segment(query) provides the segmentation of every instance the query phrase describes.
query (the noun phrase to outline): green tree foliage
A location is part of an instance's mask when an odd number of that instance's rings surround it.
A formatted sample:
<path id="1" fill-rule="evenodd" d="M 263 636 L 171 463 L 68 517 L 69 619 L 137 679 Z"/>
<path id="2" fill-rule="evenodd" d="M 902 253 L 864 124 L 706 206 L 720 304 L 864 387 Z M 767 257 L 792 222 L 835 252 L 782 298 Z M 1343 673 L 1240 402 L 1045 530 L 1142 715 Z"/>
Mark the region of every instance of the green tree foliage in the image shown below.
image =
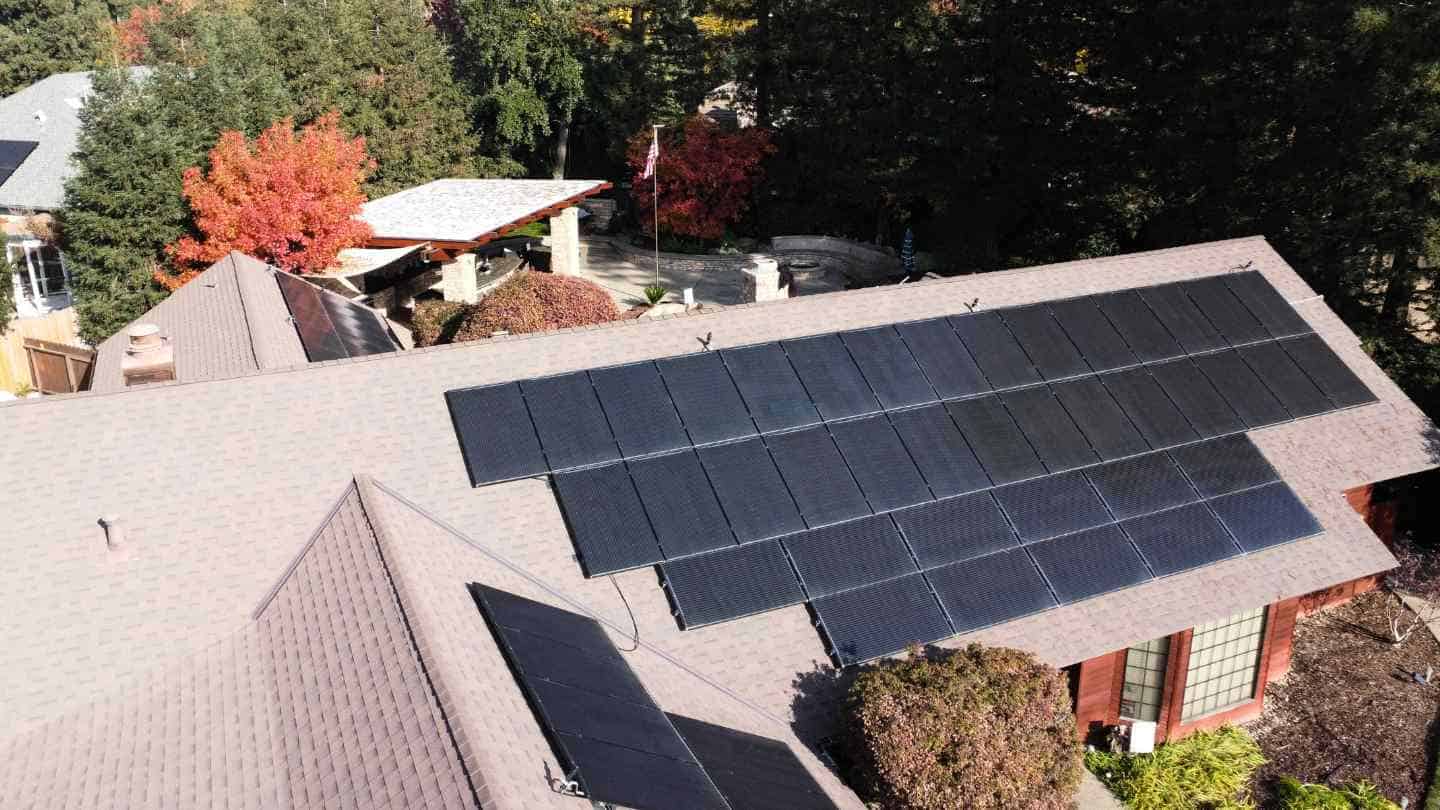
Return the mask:
<path id="1" fill-rule="evenodd" d="M 15 314 L 16 308 L 14 297 L 13 276 L 15 269 L 9 258 L 7 251 L 0 250 L 0 335 L 4 334 L 8 329 L 9 324 Z"/>
<path id="2" fill-rule="evenodd" d="M 111 10 L 100 0 L 0 0 L 0 97 L 10 94 L 38 80 L 55 73 L 89 69 L 97 63 L 108 45 L 107 28 Z"/>
<path id="3" fill-rule="evenodd" d="M 1314 784 L 1303 784 L 1291 777 L 1284 777 L 1278 784 L 1277 797 L 1279 810 L 1399 810 L 1399 805 L 1383 797 L 1373 785 L 1363 781 L 1337 788 Z"/>
<path id="4" fill-rule="evenodd" d="M 1152 754 L 1135 755 L 1090 751 L 1085 756 L 1086 766 L 1132 810 L 1222 810 L 1254 807 L 1249 801 L 1249 788 L 1253 775 L 1266 761 L 1259 747 L 1247 733 L 1231 725 L 1213 731 L 1197 732 L 1178 741 L 1163 744 Z"/>

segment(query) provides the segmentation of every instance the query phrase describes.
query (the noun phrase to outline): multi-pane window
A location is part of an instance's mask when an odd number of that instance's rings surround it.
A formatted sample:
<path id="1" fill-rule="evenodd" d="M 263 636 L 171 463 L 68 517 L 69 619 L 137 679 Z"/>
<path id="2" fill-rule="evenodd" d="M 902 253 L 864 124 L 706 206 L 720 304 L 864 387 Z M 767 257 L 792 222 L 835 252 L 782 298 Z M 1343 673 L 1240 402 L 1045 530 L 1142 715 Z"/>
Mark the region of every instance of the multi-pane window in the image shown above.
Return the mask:
<path id="1" fill-rule="evenodd" d="M 1255 697 L 1257 675 L 1265 631 L 1265 607 L 1194 628 L 1187 673 L 1182 714 L 1182 722 L 1248 702 Z"/>
<path id="2" fill-rule="evenodd" d="M 1127 649 L 1125 671 L 1120 707 L 1120 716 L 1131 720 L 1154 721 L 1158 720 L 1169 653 L 1170 639 L 1168 635 Z"/>
<path id="3" fill-rule="evenodd" d="M 59 249 L 34 239 L 21 242 L 12 242 L 6 245 L 6 251 L 14 272 L 14 283 L 17 301 L 37 311 L 68 304 L 68 299 L 55 299 L 68 293 L 68 277 Z"/>

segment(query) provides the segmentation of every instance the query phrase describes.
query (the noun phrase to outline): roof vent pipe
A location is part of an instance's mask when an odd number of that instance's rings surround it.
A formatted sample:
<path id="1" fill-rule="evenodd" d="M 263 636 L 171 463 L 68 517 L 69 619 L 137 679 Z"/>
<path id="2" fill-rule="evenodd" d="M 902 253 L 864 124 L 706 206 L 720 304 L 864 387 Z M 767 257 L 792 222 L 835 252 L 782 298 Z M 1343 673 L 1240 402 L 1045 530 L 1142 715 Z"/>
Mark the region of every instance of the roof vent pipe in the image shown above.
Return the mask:
<path id="1" fill-rule="evenodd" d="M 119 517 L 111 515 L 100 517 L 99 523 L 105 530 L 107 546 L 112 550 L 118 550 L 124 547 L 126 540 L 125 531 Z"/>
<path id="2" fill-rule="evenodd" d="M 140 323 L 133 326 L 128 332 L 129 341 L 120 364 L 126 386 L 168 381 L 176 379 L 175 371 L 174 348 L 166 338 L 160 335 L 160 329 L 156 324 Z"/>

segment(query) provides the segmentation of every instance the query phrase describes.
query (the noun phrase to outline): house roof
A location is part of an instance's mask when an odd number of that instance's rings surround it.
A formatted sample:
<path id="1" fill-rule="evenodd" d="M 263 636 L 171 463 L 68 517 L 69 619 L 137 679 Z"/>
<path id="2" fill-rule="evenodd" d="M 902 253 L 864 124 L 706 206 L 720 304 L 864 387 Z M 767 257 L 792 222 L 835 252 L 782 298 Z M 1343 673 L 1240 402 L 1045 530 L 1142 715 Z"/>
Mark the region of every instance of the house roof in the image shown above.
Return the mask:
<path id="1" fill-rule="evenodd" d="M 991 308 L 1211 275 L 1246 265 L 1261 272 L 1380 399 L 1375 403 L 1252 431 L 1250 437 L 1321 522 L 1322 534 L 956 637 L 948 645 L 979 641 L 1029 649 L 1055 664 L 1068 664 L 1231 614 L 1389 568 L 1395 561 L 1344 499 L 1347 488 L 1435 467 L 1434 427 L 1362 351 L 1357 338 L 1264 241 L 1250 238 L 1133 255 L 793 299 L 773 303 L 310 365 L 242 377 L 156 385 L 121 393 L 92 393 L 0 405 L 0 443 L 27 461 L 0 471 L 7 492 L 33 492 L 35 482 L 65 482 L 64 491 L 14 501 L 0 539 L 0 565 L 22 574 L 5 581 L 0 639 L 12 653 L 0 676 L 0 710 L 9 720 L 0 738 L 14 763 L 0 784 L 33 785 L 38 780 L 119 781 L 114 758 L 142 694 L 171 709 L 143 738 L 154 749 L 240 750 L 197 740 L 235 731 L 228 693 L 200 689 L 211 702 L 157 699 L 158 687 L 222 668 L 207 658 L 260 620 L 251 617 L 358 469 L 367 472 L 357 490 L 406 621 L 465 769 L 486 807 L 577 807 L 543 783 L 544 766 L 555 764 L 540 728 L 464 587 L 474 581 L 596 617 L 605 624 L 663 710 L 789 742 L 838 805 L 859 806 L 795 739 L 814 744 L 832 730 L 834 698 L 842 684 L 804 606 L 796 606 L 694 630 L 680 631 L 651 568 L 586 580 L 548 480 L 532 478 L 473 489 L 460 456 L 445 390 L 692 352 L 703 339 L 720 348 L 958 312 L 975 298 Z M 196 754 L 197 774 L 149 770 L 149 789 L 196 804 L 196 785 L 227 793 L 213 804 L 255 806 L 236 781 L 254 771 Z M 310 720 L 299 751 L 373 746 L 364 729 L 324 724 L 327 711 L 307 702 Z M 283 632 L 287 643 L 318 655 L 351 642 L 334 641 L 297 609 Z M 351 612 L 346 593 L 366 580 L 347 572 L 306 587 L 330 614 Z M 119 516 L 129 537 L 124 552 L 108 550 L 99 516 Z M 321 676 L 291 667 L 276 677 L 308 683 L 304 700 L 314 701 Z M 354 687 L 385 704 L 390 693 L 363 686 L 373 666 L 367 657 Z M 319 769 L 347 787 L 354 770 Z M 294 804 L 318 804 L 324 793 L 303 792 Z M 445 748 L 426 747 L 443 764 Z"/>
<path id="2" fill-rule="evenodd" d="M 375 231 L 372 243 L 419 241 L 482 243 L 503 235 L 506 231 L 575 204 L 610 187 L 608 182 L 593 180 L 440 179 L 365 203 L 359 217 Z"/>

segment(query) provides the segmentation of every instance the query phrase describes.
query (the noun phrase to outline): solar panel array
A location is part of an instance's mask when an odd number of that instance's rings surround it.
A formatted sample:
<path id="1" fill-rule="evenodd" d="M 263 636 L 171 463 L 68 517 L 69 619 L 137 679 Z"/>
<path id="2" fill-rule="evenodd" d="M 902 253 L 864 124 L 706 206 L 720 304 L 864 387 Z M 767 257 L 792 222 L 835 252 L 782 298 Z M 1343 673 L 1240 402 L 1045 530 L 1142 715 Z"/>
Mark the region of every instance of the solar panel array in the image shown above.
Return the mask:
<path id="1" fill-rule="evenodd" d="M 0 184 L 4 184 L 29 156 L 38 145 L 38 142 L 30 141 L 0 140 Z"/>
<path id="2" fill-rule="evenodd" d="M 1242 434 L 1251 429 L 1370 402 L 1375 396 L 1258 273 L 1245 272 L 1093 296 L 756 345 L 447 393 L 472 484 L 550 473 L 583 568 L 591 576 L 659 563 L 682 625 L 697 626 L 809 601 L 842 663 L 861 660 L 1311 534 L 1319 526 Z"/>
<path id="3" fill-rule="evenodd" d="M 327 293 L 294 275 L 278 271 L 276 279 L 299 335 L 304 350 L 310 363 L 396 351 L 397 346 L 387 326 L 375 312 L 366 307 L 335 294 Z"/>

